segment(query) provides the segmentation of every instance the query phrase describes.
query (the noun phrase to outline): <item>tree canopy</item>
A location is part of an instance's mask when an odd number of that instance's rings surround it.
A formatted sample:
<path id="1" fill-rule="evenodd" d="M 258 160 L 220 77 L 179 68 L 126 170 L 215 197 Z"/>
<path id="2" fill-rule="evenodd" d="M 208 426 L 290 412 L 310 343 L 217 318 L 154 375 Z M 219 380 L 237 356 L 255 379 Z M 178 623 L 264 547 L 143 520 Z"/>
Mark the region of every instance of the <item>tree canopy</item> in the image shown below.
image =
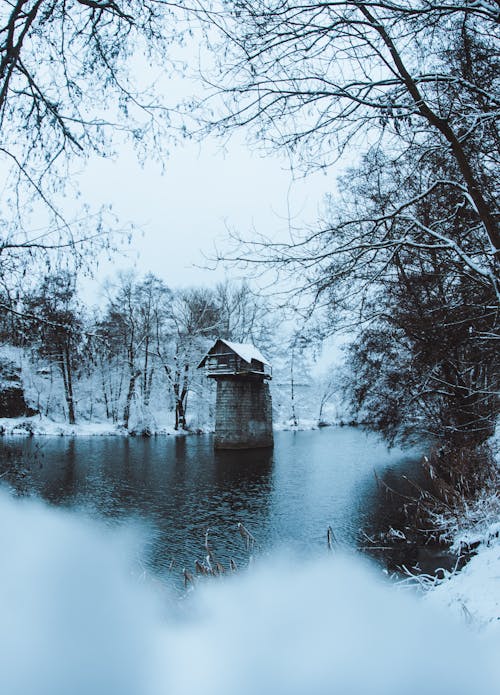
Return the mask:
<path id="1" fill-rule="evenodd" d="M 496 193 L 498 185 L 498 118 L 500 105 L 498 59 L 499 12 L 497 3 L 411 2 L 318 2 L 298 3 L 288 0 L 261 0 L 257 2 L 221 3 L 209 16 L 222 33 L 226 51 L 219 51 L 219 74 L 214 79 L 213 99 L 219 114 L 210 124 L 223 130 L 252 125 L 258 138 L 296 153 L 306 167 L 326 167 L 349 147 L 355 154 L 362 150 L 384 150 L 395 161 L 404 152 L 410 153 L 417 169 L 421 160 L 438 152 L 453 162 L 448 179 L 430 178 L 418 193 L 419 200 L 431 195 L 438 188 L 452 190 L 474 217 L 487 253 L 481 264 L 468 257 L 459 240 L 451 240 L 434 225 L 424 225 L 412 215 L 415 200 L 402 189 L 397 205 L 381 211 L 379 217 L 365 220 L 371 228 L 384 227 L 386 220 L 406 212 L 408 233 L 400 243 L 413 243 L 413 232 L 425 235 L 431 244 L 452 249 L 478 273 L 489 277 L 498 294 L 500 239 Z M 278 259 L 314 261 L 317 237 L 304 240 L 276 248 Z M 322 250 L 336 248 L 334 243 L 322 245 Z"/>

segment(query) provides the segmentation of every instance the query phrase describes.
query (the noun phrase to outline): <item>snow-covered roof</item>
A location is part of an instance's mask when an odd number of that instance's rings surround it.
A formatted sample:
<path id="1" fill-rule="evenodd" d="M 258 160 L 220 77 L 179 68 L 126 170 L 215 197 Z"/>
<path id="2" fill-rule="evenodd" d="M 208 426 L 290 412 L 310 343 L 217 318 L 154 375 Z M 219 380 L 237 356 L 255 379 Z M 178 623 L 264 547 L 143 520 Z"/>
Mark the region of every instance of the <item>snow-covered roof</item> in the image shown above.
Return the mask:
<path id="1" fill-rule="evenodd" d="M 212 350 L 214 349 L 218 342 L 222 343 L 235 353 L 246 362 L 250 364 L 254 360 L 270 366 L 270 364 L 260 351 L 253 345 L 249 343 L 240 343 L 232 342 L 219 338 L 209 352 L 207 353 L 198 366 L 199 368 L 204 366 L 208 357 L 212 354 Z"/>
<path id="2" fill-rule="evenodd" d="M 255 346 L 249 343 L 241 343 L 231 342 L 220 338 L 221 341 L 237 354 L 245 361 L 249 363 L 253 360 L 255 360 L 269 365 L 269 362 Z"/>

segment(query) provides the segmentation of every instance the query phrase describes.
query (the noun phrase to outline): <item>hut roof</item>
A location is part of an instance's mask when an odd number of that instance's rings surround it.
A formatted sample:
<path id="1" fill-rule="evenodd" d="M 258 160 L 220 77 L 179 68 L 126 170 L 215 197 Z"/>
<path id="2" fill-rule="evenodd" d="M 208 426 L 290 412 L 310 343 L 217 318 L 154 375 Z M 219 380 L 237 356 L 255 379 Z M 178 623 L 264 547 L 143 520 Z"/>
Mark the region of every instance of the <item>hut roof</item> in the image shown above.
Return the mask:
<path id="1" fill-rule="evenodd" d="M 268 361 L 256 347 L 249 343 L 238 343 L 220 339 L 221 341 L 237 354 L 245 361 L 249 363 L 253 360 L 268 364 Z"/>
<path id="2" fill-rule="evenodd" d="M 254 360 L 269 365 L 269 362 L 255 346 L 249 343 L 240 343 L 232 342 L 219 338 L 202 360 L 198 366 L 200 367 L 204 366 L 207 358 L 211 353 L 217 342 L 221 342 L 246 362 L 250 364 Z"/>

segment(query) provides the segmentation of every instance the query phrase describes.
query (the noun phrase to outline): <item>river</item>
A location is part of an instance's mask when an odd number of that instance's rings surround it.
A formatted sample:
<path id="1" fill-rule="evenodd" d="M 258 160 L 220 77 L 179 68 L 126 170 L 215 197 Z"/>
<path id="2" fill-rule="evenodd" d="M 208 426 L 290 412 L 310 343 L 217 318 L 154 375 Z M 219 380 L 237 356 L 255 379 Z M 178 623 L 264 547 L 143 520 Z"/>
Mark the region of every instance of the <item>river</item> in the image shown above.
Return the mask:
<path id="1" fill-rule="evenodd" d="M 102 519 L 109 523 L 136 522 L 146 531 L 145 565 L 155 575 L 166 576 L 171 568 L 193 567 L 194 559 L 204 560 L 204 533 L 208 527 L 214 554 L 227 567 L 230 557 L 239 565 L 247 562 L 248 554 L 236 526 L 240 522 L 255 536 L 258 553 L 285 546 L 300 554 L 324 552 L 328 525 L 332 528 L 339 545 L 351 549 L 360 543 L 360 528 L 369 534 L 384 523 L 384 493 L 377 484 L 375 474 L 395 481 L 402 474 L 418 479 L 419 450 L 387 449 L 379 439 L 356 428 L 331 428 L 312 431 L 276 433 L 274 450 L 214 452 L 212 436 L 206 435 L 143 438 L 107 437 L 49 437 L 27 438 L 4 437 L 0 439 L 0 476 L 16 493 L 38 496 L 52 505 L 74 509 L 80 514 Z"/>

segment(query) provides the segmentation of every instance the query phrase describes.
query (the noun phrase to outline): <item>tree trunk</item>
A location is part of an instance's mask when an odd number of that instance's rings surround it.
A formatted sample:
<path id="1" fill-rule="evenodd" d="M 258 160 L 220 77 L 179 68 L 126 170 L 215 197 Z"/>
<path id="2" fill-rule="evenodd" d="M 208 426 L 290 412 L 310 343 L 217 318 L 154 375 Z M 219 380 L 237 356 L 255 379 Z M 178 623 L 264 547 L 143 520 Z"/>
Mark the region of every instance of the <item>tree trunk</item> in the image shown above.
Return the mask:
<path id="1" fill-rule="evenodd" d="M 176 374 L 176 381 L 173 385 L 175 400 L 175 429 L 186 429 L 186 412 L 189 378 L 189 365 L 185 363 L 182 376 L 179 370 Z"/>
<path id="2" fill-rule="evenodd" d="M 109 401 L 103 367 L 101 363 L 101 383 L 103 396 L 105 405 L 106 417 L 109 421 L 111 414 L 109 405 Z"/>
<path id="3" fill-rule="evenodd" d="M 182 429 L 186 429 L 186 421 L 187 399 L 189 387 L 189 364 L 185 363 L 183 372 L 182 381 L 182 387 L 180 393 L 180 402 L 182 409 Z"/>
<path id="4" fill-rule="evenodd" d="M 59 363 L 63 379 L 65 398 L 68 409 L 68 422 L 72 425 L 76 423 L 74 404 L 71 367 L 69 349 L 67 345 L 65 345 L 60 353 Z"/>
<path id="5" fill-rule="evenodd" d="M 296 414 L 295 405 L 295 399 L 294 376 L 294 353 L 292 348 L 291 360 L 290 365 L 291 389 L 291 413 L 292 423 L 294 427 L 298 426 L 298 422 Z"/>
<path id="6" fill-rule="evenodd" d="M 148 389 L 148 383 L 149 351 L 149 335 L 147 334 L 145 338 L 144 353 L 143 378 L 142 388 L 144 405 L 148 405 L 149 398 Z"/>
<path id="7" fill-rule="evenodd" d="M 153 380 L 154 370 L 155 369 L 151 368 L 148 376 L 145 380 L 144 400 L 144 404 L 147 408 L 149 405 L 151 395 Z"/>
<path id="8" fill-rule="evenodd" d="M 75 424 L 76 422 L 74 404 L 71 363 L 69 349 L 66 344 L 65 353 L 66 360 L 67 380 L 67 384 L 68 388 L 67 393 L 67 397 L 69 420 L 69 424 Z"/>
<path id="9" fill-rule="evenodd" d="M 129 384 L 126 401 L 123 413 L 123 423 L 125 428 L 128 429 L 129 425 L 131 406 L 132 401 L 135 389 L 135 384 L 137 377 L 140 372 L 132 369 L 130 375 Z"/>
<path id="10" fill-rule="evenodd" d="M 320 407 L 318 417 L 318 423 L 321 423 L 322 421 L 323 410 L 326 402 L 326 398 L 324 397 L 322 397 L 320 403 Z"/>
<path id="11" fill-rule="evenodd" d="M 182 429 L 186 429 L 186 425 L 185 412 L 184 404 L 181 398 L 176 398 L 175 417 L 175 430 Z"/>

